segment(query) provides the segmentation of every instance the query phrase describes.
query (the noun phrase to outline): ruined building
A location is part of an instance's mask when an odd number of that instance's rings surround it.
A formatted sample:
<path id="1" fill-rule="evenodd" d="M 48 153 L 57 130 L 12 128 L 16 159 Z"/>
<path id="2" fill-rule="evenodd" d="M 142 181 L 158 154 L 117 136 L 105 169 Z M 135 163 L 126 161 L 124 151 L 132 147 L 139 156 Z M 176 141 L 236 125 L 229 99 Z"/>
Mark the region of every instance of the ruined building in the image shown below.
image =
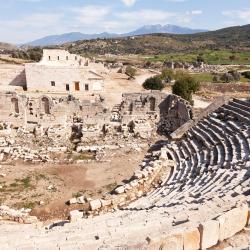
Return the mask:
<path id="1" fill-rule="evenodd" d="M 104 77 L 106 70 L 102 63 L 94 63 L 89 60 L 78 55 L 72 54 L 64 50 L 56 50 L 43 50 L 43 55 L 42 60 L 38 63 L 30 63 L 25 65 L 25 70 L 27 86 L 27 89 L 31 91 L 54 92 L 78 92 L 101 91 L 104 86 Z"/>
<path id="2" fill-rule="evenodd" d="M 188 120 L 192 118 L 192 110 L 188 103 L 182 99 L 174 95 L 167 95 L 155 90 L 155 92 L 140 94 L 141 93 L 129 94 L 123 94 L 123 99 L 121 103 L 116 105 L 111 111 L 106 107 L 105 102 L 100 96 L 93 99 L 78 100 L 71 95 L 61 98 L 51 97 L 47 95 L 43 95 L 36 97 L 33 96 L 19 95 L 13 92 L 5 93 L 0 94 L 0 106 L 1 112 L 0 117 L 0 121 L 10 123 L 15 127 L 26 127 L 39 125 L 44 127 L 59 126 L 70 127 L 76 121 L 81 124 L 82 133 L 86 136 L 92 136 L 94 132 L 98 134 L 107 133 L 117 130 L 125 133 L 130 132 L 145 136 L 150 135 L 151 132 L 157 128 L 165 134 L 172 132 Z"/>

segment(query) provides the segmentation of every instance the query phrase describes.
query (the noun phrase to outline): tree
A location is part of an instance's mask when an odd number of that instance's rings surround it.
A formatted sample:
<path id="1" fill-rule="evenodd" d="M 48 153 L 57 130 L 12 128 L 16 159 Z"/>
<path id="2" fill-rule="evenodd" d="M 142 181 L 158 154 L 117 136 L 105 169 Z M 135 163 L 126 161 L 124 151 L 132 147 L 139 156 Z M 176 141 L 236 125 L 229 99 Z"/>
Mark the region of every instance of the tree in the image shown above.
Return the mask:
<path id="1" fill-rule="evenodd" d="M 160 75 L 162 79 L 165 83 L 169 83 L 174 79 L 175 75 L 174 71 L 171 69 L 163 69 L 161 75 Z"/>
<path id="2" fill-rule="evenodd" d="M 188 101 L 193 105 L 192 96 L 192 94 L 198 91 L 200 87 L 200 83 L 191 76 L 187 74 L 186 74 L 178 79 L 172 87 L 172 90 L 173 94 L 177 95 Z"/>
<path id="3" fill-rule="evenodd" d="M 244 71 L 246 72 L 242 72 L 242 76 L 244 76 L 246 78 L 250 79 L 250 71 Z"/>
<path id="4" fill-rule="evenodd" d="M 203 56 L 203 54 L 199 54 L 197 57 L 197 62 L 200 63 L 205 62 L 205 60 Z"/>
<path id="5" fill-rule="evenodd" d="M 164 84 L 162 82 L 161 76 L 159 75 L 157 76 L 151 77 L 146 80 L 143 84 L 143 87 L 148 90 L 162 90 L 164 88 Z"/>
<path id="6" fill-rule="evenodd" d="M 221 77 L 221 81 L 226 82 L 224 83 L 236 82 L 240 80 L 240 73 L 239 75 L 238 71 L 233 70 L 231 71 L 230 71 L 226 73 L 224 73 Z"/>
<path id="7" fill-rule="evenodd" d="M 136 74 L 136 69 L 130 66 L 127 66 L 125 72 L 125 74 L 129 76 L 129 78 L 134 78 Z"/>

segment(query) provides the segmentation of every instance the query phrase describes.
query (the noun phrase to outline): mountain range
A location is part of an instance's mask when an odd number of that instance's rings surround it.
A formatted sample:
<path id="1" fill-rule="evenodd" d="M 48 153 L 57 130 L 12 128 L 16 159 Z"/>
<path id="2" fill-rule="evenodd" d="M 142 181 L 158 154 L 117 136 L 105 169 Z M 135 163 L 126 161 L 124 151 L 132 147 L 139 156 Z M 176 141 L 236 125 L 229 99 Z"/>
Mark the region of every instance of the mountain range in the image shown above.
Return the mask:
<path id="1" fill-rule="evenodd" d="M 80 40 L 90 40 L 100 38 L 100 39 L 107 38 L 114 38 L 132 36 L 151 34 L 163 33 L 174 34 L 193 34 L 208 31 L 206 30 L 192 29 L 190 28 L 173 25 L 169 24 L 165 25 L 156 24 L 158 25 L 146 25 L 134 31 L 127 33 L 121 34 L 109 33 L 105 32 L 97 34 L 84 34 L 79 32 L 75 32 L 67 33 L 59 35 L 53 35 L 44 37 L 40 39 L 29 42 L 23 45 L 38 46 L 40 46 L 59 45 L 70 42 L 72 42 Z"/>

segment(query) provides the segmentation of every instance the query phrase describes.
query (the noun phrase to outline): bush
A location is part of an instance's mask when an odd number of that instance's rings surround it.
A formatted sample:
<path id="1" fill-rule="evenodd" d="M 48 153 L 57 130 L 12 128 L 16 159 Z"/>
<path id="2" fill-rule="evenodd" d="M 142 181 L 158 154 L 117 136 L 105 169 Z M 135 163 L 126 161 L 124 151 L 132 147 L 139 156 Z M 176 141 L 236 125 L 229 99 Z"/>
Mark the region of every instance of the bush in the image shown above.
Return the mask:
<path id="1" fill-rule="evenodd" d="M 166 83 L 169 83 L 174 79 L 175 75 L 173 71 L 174 70 L 168 69 L 163 69 L 161 74 L 160 76 L 162 80 Z"/>
<path id="2" fill-rule="evenodd" d="M 125 72 L 125 74 L 129 76 L 130 78 L 134 78 L 134 77 L 136 74 L 136 69 L 130 66 L 127 66 Z"/>
<path id="3" fill-rule="evenodd" d="M 240 80 L 240 74 L 236 71 L 232 70 L 234 71 L 229 71 L 228 73 L 224 73 L 221 77 L 221 81 L 222 81 L 226 83 L 235 82 Z"/>
<path id="4" fill-rule="evenodd" d="M 250 71 L 244 71 L 246 72 L 242 72 L 242 76 L 244 76 L 246 78 L 250 79 Z"/>
<path id="5" fill-rule="evenodd" d="M 200 87 L 200 83 L 197 81 L 191 76 L 187 74 L 183 74 L 183 76 L 178 78 L 178 79 L 172 87 L 172 90 L 173 94 L 177 95 L 188 101 L 192 104 L 193 104 L 192 98 L 192 94 L 198 91 Z"/>
<path id="6" fill-rule="evenodd" d="M 163 85 L 161 76 L 155 76 L 150 78 L 149 78 L 143 83 L 143 87 L 148 90 L 162 90 L 164 87 L 164 83 Z"/>

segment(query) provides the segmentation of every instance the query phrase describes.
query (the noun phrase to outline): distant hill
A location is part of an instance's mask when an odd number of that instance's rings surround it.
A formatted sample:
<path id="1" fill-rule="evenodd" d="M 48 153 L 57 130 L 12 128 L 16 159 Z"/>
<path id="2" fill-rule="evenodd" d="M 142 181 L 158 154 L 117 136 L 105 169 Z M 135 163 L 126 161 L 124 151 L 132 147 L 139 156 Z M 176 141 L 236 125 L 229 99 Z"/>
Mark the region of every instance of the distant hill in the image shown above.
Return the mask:
<path id="1" fill-rule="evenodd" d="M 0 50 L 11 50 L 16 49 L 16 46 L 12 45 L 12 44 L 0 42 Z"/>
<path id="2" fill-rule="evenodd" d="M 215 50 L 226 49 L 235 50 L 250 50 L 250 25 L 245 25 L 243 26 L 239 26 L 231 27 L 214 31 L 191 34 L 162 34 L 142 35 L 131 37 L 125 37 L 105 39 L 87 40 L 79 41 L 72 43 L 68 43 L 58 46 L 58 48 L 67 49 L 73 53 L 90 54 L 137 54 L 156 55 L 177 52 L 184 52 L 208 49 Z"/>
<path id="3" fill-rule="evenodd" d="M 186 27 L 182 27 L 174 25 L 166 24 L 168 25 L 146 25 L 132 32 L 124 34 L 123 36 L 133 36 L 151 34 L 161 33 L 176 34 L 192 34 L 204 32 L 209 31 L 207 30 L 195 29 L 191 29 Z"/>
<path id="4" fill-rule="evenodd" d="M 67 33 L 59 35 L 46 36 L 46 37 L 30 42 L 29 42 L 24 45 L 39 46 L 60 45 L 65 43 L 72 42 L 80 40 L 88 40 L 100 38 L 100 39 L 105 38 L 114 38 L 140 35 L 160 33 L 179 34 L 192 34 L 200 32 L 204 32 L 206 30 L 199 30 L 173 25 L 167 24 L 169 25 L 150 25 L 144 26 L 134 31 L 127 33 L 122 34 L 106 33 L 106 32 L 98 34 L 85 34 L 78 32 Z"/>

